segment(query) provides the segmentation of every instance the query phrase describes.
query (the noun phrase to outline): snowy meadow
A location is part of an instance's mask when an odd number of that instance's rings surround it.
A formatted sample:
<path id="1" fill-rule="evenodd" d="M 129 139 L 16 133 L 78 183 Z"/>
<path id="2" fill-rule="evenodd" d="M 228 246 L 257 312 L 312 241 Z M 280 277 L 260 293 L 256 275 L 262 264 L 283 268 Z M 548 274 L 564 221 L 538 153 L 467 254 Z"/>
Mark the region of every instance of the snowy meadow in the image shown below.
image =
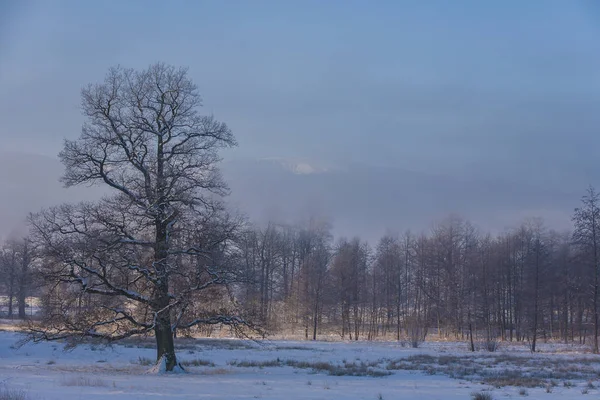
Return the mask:
<path id="1" fill-rule="evenodd" d="M 187 372 L 179 374 L 159 374 L 152 371 L 156 354 L 152 339 L 127 340 L 119 344 L 108 346 L 91 343 L 65 350 L 64 343 L 49 342 L 19 346 L 22 335 L 7 330 L 0 332 L 0 399 L 141 399 L 158 398 L 181 399 L 491 399 L 515 398 L 544 399 L 584 398 L 599 395 L 600 357 L 589 354 L 586 348 L 571 345 L 543 344 L 538 353 L 531 354 L 524 345 L 512 346 L 504 343 L 497 352 L 478 351 L 469 353 L 467 343 L 447 342 L 425 342 L 418 348 L 395 342 L 317 342 L 276 340 L 256 341 L 229 339 L 177 339 L 178 356 Z"/>

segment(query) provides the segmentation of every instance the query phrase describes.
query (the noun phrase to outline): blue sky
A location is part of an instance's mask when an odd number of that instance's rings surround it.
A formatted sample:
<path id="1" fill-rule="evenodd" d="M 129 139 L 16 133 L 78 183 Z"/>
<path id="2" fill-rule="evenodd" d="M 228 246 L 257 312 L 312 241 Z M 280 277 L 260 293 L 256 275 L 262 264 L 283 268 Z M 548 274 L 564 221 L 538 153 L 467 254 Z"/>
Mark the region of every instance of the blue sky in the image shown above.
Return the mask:
<path id="1" fill-rule="evenodd" d="M 119 64 L 140 69 L 157 60 L 187 66 L 204 95 L 206 111 L 229 123 L 241 144 L 226 157 L 292 157 L 337 163 L 361 163 L 464 176 L 474 175 L 503 180 L 525 179 L 551 186 L 574 180 L 584 185 L 599 177 L 597 149 L 600 142 L 600 4 L 593 1 L 260 1 L 8 1 L 0 2 L 0 137 L 3 149 L 56 155 L 64 137 L 76 138 L 82 121 L 79 111 L 79 89 L 88 82 L 101 81 L 108 66 Z"/>

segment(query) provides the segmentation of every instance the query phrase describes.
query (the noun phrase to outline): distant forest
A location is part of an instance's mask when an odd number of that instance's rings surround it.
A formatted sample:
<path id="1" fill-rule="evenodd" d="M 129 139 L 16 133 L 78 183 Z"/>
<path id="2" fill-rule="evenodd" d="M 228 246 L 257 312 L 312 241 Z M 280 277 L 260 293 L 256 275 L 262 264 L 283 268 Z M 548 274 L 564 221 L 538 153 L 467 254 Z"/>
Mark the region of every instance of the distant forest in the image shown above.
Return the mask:
<path id="1" fill-rule="evenodd" d="M 557 232 L 546 227 L 540 219 L 527 220 L 519 227 L 496 236 L 481 232 L 468 221 L 454 215 L 437 224 L 429 233 L 384 235 L 374 247 L 357 237 L 333 239 L 328 222 L 312 220 L 303 225 L 291 225 L 274 222 L 257 226 L 244 221 L 236 226 L 229 239 L 212 251 L 231 272 L 231 282 L 203 297 L 201 307 L 207 310 L 234 307 L 266 333 L 294 335 L 313 340 L 325 335 L 354 340 L 405 340 L 416 346 L 429 334 L 437 338 L 467 340 L 473 335 L 475 342 L 526 341 L 534 347 L 536 340 L 560 340 L 566 342 L 589 343 L 597 349 L 600 254 L 600 198 L 591 187 L 573 214 L 574 232 Z M 5 241 L 0 254 L 0 288 L 7 297 L 3 311 L 26 318 L 25 297 L 42 294 L 43 283 L 37 269 L 43 258 L 38 258 L 29 238 Z M 209 324 L 197 327 L 197 333 L 208 335 L 220 332 L 220 327 Z"/>

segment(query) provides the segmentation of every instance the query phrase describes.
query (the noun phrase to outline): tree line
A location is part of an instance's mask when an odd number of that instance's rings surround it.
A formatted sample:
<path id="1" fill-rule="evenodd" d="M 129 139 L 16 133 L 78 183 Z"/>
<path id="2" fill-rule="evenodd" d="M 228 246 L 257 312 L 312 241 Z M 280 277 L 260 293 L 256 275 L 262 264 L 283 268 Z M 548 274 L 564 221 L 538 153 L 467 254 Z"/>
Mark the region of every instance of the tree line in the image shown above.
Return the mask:
<path id="1" fill-rule="evenodd" d="M 239 295 L 252 315 L 271 331 L 301 332 L 307 338 L 315 339 L 320 334 L 331 334 L 352 340 L 391 339 L 419 342 L 428 334 L 445 339 L 469 340 L 490 343 L 500 340 L 528 342 L 534 352 L 538 339 L 585 343 L 589 336 L 594 350 L 598 352 L 598 262 L 600 215 L 598 194 L 591 187 L 573 215 L 574 232 L 558 232 L 545 226 L 541 219 L 529 219 L 514 229 L 495 236 L 482 232 L 460 217 L 452 216 L 438 224 L 428 233 L 387 234 L 373 247 L 359 238 L 332 240 L 331 236 L 313 228 L 272 224 L 247 230 L 242 236 L 243 267 L 249 283 Z"/>
<path id="2" fill-rule="evenodd" d="M 224 198 L 229 191 L 218 169 L 221 150 L 237 145 L 229 126 L 200 113 L 201 98 L 186 69 L 159 63 L 140 71 L 118 67 L 110 69 L 103 82 L 86 86 L 81 94 L 85 122 L 78 140 L 66 140 L 59 156 L 66 168 L 62 180 L 65 185 L 106 185 L 113 193 L 95 202 L 57 205 L 29 215 L 29 234 L 25 239 L 7 241 L 0 251 L 0 285 L 7 298 L 9 316 L 16 304 L 20 318 L 25 317 L 25 298 L 33 294 L 41 300 L 41 313 L 27 325 L 30 340 L 93 339 L 112 341 L 146 334 L 156 338 L 157 360 L 167 372 L 181 368 L 176 358 L 174 340 L 177 335 L 210 334 L 225 328 L 240 334 L 295 334 L 313 340 L 328 334 L 351 340 L 403 339 L 417 345 L 428 335 L 457 339 L 493 344 L 497 340 L 528 341 L 535 352 L 537 340 L 544 339 L 585 342 L 591 336 L 594 350 L 598 352 L 600 210 L 598 194 L 591 187 L 573 214 L 573 233 L 557 232 L 545 226 L 541 220 L 533 219 L 510 231 L 494 236 L 482 232 L 465 220 L 453 215 L 426 233 L 387 234 L 373 246 L 358 237 L 333 239 L 331 224 L 316 217 L 299 224 L 252 224 L 227 208 Z"/>
<path id="3" fill-rule="evenodd" d="M 387 339 L 421 341 L 429 334 L 440 338 L 492 342 L 496 340 L 527 341 L 534 350 L 538 339 L 584 343 L 590 338 L 590 344 L 597 352 L 600 230 L 599 196 L 591 187 L 573 214 L 574 228 L 572 232 L 558 232 L 546 227 L 541 219 L 529 219 L 514 229 L 495 236 L 481 232 L 467 220 L 454 215 L 439 223 L 428 233 L 386 234 L 373 246 L 357 237 L 334 240 L 329 223 L 315 219 L 295 225 L 272 222 L 258 226 L 241 219 L 224 221 L 211 232 L 205 224 L 202 232 L 196 232 L 194 243 L 205 242 L 212 260 L 219 259 L 219 271 L 222 288 L 208 291 L 198 298 L 189 295 L 189 305 L 213 316 L 229 307 L 236 307 L 238 313 L 270 334 L 293 334 L 313 339 L 326 335 L 353 340 Z M 26 297 L 33 295 L 51 296 L 43 302 L 49 312 L 52 293 L 57 300 L 61 295 L 44 291 L 43 275 L 48 273 L 43 254 L 35 251 L 31 236 L 20 240 L 12 239 L 5 242 L 0 252 L 1 287 L 6 298 L 5 313 L 26 319 Z M 76 294 L 77 309 L 86 312 L 97 305 L 92 290 Z M 186 268 L 194 269 L 180 256 L 178 272 L 185 281 Z M 117 265 L 114 269 L 133 282 L 125 286 L 134 288 L 136 279 Z M 53 315 L 54 320 L 64 324 L 64 315 Z M 179 329 L 190 333 L 190 320 Z M 203 333 L 211 333 L 210 326 L 202 325 Z"/>

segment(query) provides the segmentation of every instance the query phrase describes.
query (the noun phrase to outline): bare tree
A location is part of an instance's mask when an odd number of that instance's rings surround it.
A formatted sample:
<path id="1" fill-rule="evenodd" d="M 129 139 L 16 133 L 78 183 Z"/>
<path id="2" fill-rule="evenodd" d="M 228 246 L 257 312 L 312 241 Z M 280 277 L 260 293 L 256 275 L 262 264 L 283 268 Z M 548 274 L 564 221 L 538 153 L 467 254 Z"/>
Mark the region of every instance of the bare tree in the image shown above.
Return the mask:
<path id="1" fill-rule="evenodd" d="M 4 290 L 7 298 L 7 317 L 12 319 L 14 311 L 14 302 L 16 294 L 17 278 L 17 259 L 16 248 L 7 242 L 0 250 L 0 272 L 2 273 Z"/>
<path id="2" fill-rule="evenodd" d="M 367 286 L 368 278 L 368 249 L 366 243 L 361 242 L 359 238 L 355 238 L 349 241 L 344 239 L 340 240 L 332 265 L 332 274 L 336 282 L 335 286 L 341 306 L 342 318 L 342 338 L 347 331 L 351 339 L 358 340 L 364 321 L 364 316 L 366 307 L 368 300 L 368 290 Z"/>
<path id="3" fill-rule="evenodd" d="M 581 200 L 582 204 L 580 208 L 576 208 L 572 218 L 575 226 L 573 234 L 573 242 L 579 247 L 583 257 L 590 270 L 592 271 L 590 284 L 593 309 L 594 333 L 594 341 L 593 348 L 595 353 L 599 352 L 598 334 L 599 334 L 599 301 L 600 281 L 599 279 L 600 267 L 600 196 L 591 185 Z"/>
<path id="4" fill-rule="evenodd" d="M 33 252 L 31 246 L 30 239 L 26 237 L 24 238 L 12 238 L 6 241 L 0 251 L 0 269 L 5 277 L 5 288 L 8 300 L 8 316 L 12 319 L 14 312 L 14 304 L 16 299 L 19 319 L 26 319 L 26 299 L 32 287 L 32 272 L 31 268 L 33 260 Z"/>
<path id="5" fill-rule="evenodd" d="M 246 283 L 243 293 L 243 300 L 245 307 L 264 326 L 271 329 L 275 326 L 274 300 L 280 293 L 284 298 L 287 285 L 286 281 L 280 282 L 282 265 L 284 264 L 283 258 L 283 237 L 277 225 L 269 222 L 265 228 L 251 227 L 242 234 L 240 243 L 243 255 L 243 267 Z"/>
<path id="6" fill-rule="evenodd" d="M 543 297 L 545 293 L 543 276 L 547 271 L 547 261 L 548 255 L 545 235 L 546 235 L 545 229 L 540 219 L 535 219 L 528 222 L 522 229 L 526 239 L 527 252 L 526 256 L 528 291 L 528 316 L 531 338 L 531 351 L 535 352 L 538 338 L 540 331 L 542 309 L 544 301 Z"/>
<path id="7" fill-rule="evenodd" d="M 26 300 L 32 287 L 32 273 L 31 268 L 33 260 L 33 248 L 32 250 L 30 239 L 27 237 L 16 242 L 18 250 L 18 284 L 17 288 L 18 310 L 18 315 L 20 319 L 26 319 Z"/>
<path id="8" fill-rule="evenodd" d="M 67 170 L 62 179 L 66 186 L 100 184 L 112 189 L 114 195 L 96 203 L 55 207 L 32 216 L 31 223 L 35 237 L 45 252 L 45 276 L 54 294 L 54 308 L 48 305 L 51 328 L 33 330 L 35 339 L 54 339 L 76 335 L 116 340 L 136 334 L 155 333 L 157 349 L 157 362 L 162 362 L 166 371 L 173 371 L 177 366 L 173 337 L 174 327 L 187 328 L 204 323 L 238 324 L 242 319 L 221 314 L 207 314 L 182 322 L 191 308 L 189 300 L 195 293 L 233 280 L 232 274 L 214 263 L 214 249 L 228 240 L 235 223 L 216 224 L 224 231 L 215 237 L 214 243 L 201 243 L 202 229 L 223 215 L 220 198 L 228 190 L 216 166 L 220 159 L 218 149 L 234 146 L 236 142 L 229 128 L 212 117 L 200 115 L 201 97 L 186 70 L 159 63 L 141 71 L 116 67 L 109 70 L 103 83 L 88 86 L 82 90 L 82 109 L 86 120 L 79 139 L 65 141 L 60 157 Z M 59 293 L 75 293 L 79 303 L 87 306 L 86 312 L 75 315 L 64 297 L 55 297 Z M 86 303 L 87 296 L 95 299 Z"/>
<path id="9" fill-rule="evenodd" d="M 307 226 L 301 229 L 298 236 L 299 257 L 300 267 L 298 279 L 299 289 L 298 297 L 302 312 L 302 316 L 305 338 L 309 339 L 309 333 L 312 329 L 312 339 L 316 340 L 323 305 L 324 295 L 324 291 L 329 270 L 330 254 L 330 245 L 331 239 L 330 226 L 327 221 L 311 218 Z"/>
<path id="10" fill-rule="evenodd" d="M 404 297 L 403 284 L 404 274 L 402 268 L 405 261 L 405 257 L 402 253 L 398 237 L 388 234 L 381 238 L 377 247 L 376 252 L 375 261 L 373 266 L 374 292 L 373 296 L 379 296 L 385 312 L 385 327 L 390 329 L 394 321 L 396 326 L 396 339 L 400 341 L 401 327 L 401 317 L 402 305 Z"/>

